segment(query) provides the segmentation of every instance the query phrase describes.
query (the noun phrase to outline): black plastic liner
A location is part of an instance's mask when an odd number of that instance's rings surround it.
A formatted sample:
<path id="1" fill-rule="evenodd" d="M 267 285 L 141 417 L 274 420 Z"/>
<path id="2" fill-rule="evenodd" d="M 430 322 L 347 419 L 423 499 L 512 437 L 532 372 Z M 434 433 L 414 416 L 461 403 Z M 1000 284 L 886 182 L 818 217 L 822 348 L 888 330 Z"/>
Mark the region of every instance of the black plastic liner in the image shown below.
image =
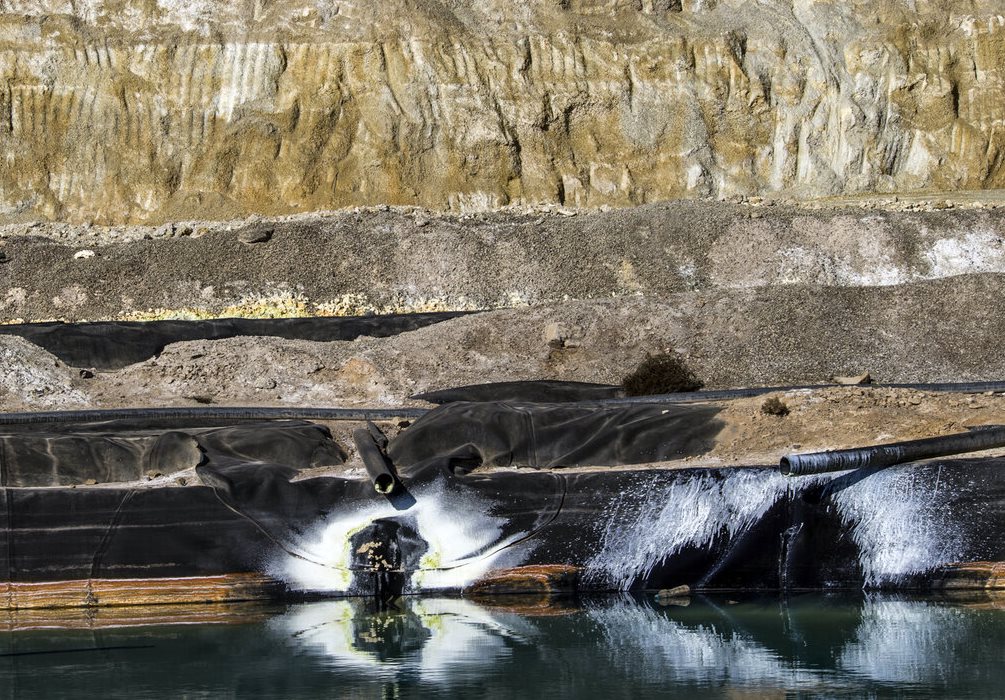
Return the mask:
<path id="1" fill-rule="evenodd" d="M 546 380 L 487 383 L 451 388 L 418 394 L 409 398 L 421 400 L 436 404 L 443 404 L 462 401 L 471 402 L 503 401 L 512 402 L 558 403 L 605 400 L 623 397 L 625 392 L 621 386 L 579 382 Z"/>
<path id="2" fill-rule="evenodd" d="M 4 481 L 0 495 L 0 581 L 52 581 L 88 578 L 144 578 L 213 575 L 261 570 L 278 549 L 265 530 L 253 520 L 225 505 L 213 488 L 200 485 L 142 485 L 145 470 L 167 474 L 200 465 L 210 469 L 243 468 L 245 473 L 261 475 L 260 484 L 274 478 L 285 480 L 306 468 L 341 464 L 346 456 L 325 427 L 301 421 L 285 421 L 221 426 L 161 423 L 110 423 L 69 426 L 60 434 L 36 430 L 6 431 L 0 436 L 0 464 Z M 290 525 L 298 522 L 297 508 L 278 504 L 273 516 Z M 103 486 L 75 486 L 90 478 L 102 482 Z"/>
<path id="3" fill-rule="evenodd" d="M 112 421 L 126 421 L 139 425 L 169 425 L 180 421 L 186 425 L 200 425 L 228 423 L 241 421 L 282 420 L 370 421 L 419 418 L 428 412 L 424 409 L 399 408 L 395 409 L 367 408 L 322 408 L 287 406 L 279 407 L 251 407 L 189 406 L 185 407 L 154 408 L 92 409 L 61 411 L 38 411 L 0 414 L 0 426 L 12 427 L 16 426 L 19 430 L 42 429 L 53 426 Z"/>
<path id="4" fill-rule="evenodd" d="M 146 578 L 214 575 L 255 571 L 264 564 L 263 556 L 271 544 L 266 536 L 245 518 L 222 505 L 212 489 L 198 486 L 179 488 L 136 489 L 130 488 L 67 488 L 61 489 L 3 488 L 1 515 L 6 523 L 0 542 L 0 578 L 17 582 L 60 581 L 94 578 Z"/>
<path id="5" fill-rule="evenodd" d="M 352 340 L 360 336 L 387 337 L 464 315 L 471 312 L 434 312 L 355 317 L 336 317 L 269 319 L 249 319 L 235 318 L 191 321 L 175 320 L 136 322 L 47 323 L 0 325 L 0 334 L 19 336 L 51 353 L 70 366 L 103 370 L 114 370 L 155 357 L 169 344 L 183 341 L 224 339 L 242 336 L 272 336 L 290 339 L 321 341 Z"/>
<path id="6" fill-rule="evenodd" d="M 389 444 L 387 453 L 401 472 L 407 472 L 412 465 L 449 454 L 454 465 L 502 467 L 516 465 L 542 468 L 588 466 L 612 466 L 671 460 L 706 453 L 725 424 L 716 418 L 720 408 L 705 406 L 640 405 L 613 406 L 590 404 L 547 404 L 496 402 L 457 402 L 444 405 L 426 414 Z"/>
<path id="7" fill-rule="evenodd" d="M 945 520 L 956 561 L 1005 560 L 1005 459 L 942 461 L 784 483 L 773 468 L 563 470 L 556 467 L 622 466 L 694 453 L 710 445 L 721 427 L 714 408 L 695 406 L 452 403 L 432 411 L 392 440 L 386 450 L 396 467 L 401 486 L 389 497 L 376 493 L 369 479 L 328 476 L 298 479 L 301 469 L 342 460 L 343 454 L 323 428 L 299 421 L 237 426 L 125 424 L 68 428 L 64 436 L 31 429 L 4 443 L 5 474 L 29 486 L 4 485 L 0 497 L 0 581 L 59 581 L 92 577 L 145 578 L 270 571 L 285 558 L 331 563 L 332 553 L 317 530 L 333 520 L 372 509 L 385 513 L 355 532 L 349 560 L 335 563 L 353 575 L 352 592 L 360 594 L 404 590 L 428 548 L 414 505 L 435 503 L 446 509 L 437 526 L 461 530 L 485 515 L 490 542 L 440 567 L 455 567 L 503 548 L 518 553 L 517 563 L 587 565 L 605 548 L 631 537 L 628 548 L 653 544 L 651 558 L 626 585 L 762 589 L 860 587 L 867 578 L 861 562 L 872 523 L 856 520 L 856 509 L 887 503 L 903 507 L 905 493 L 918 491 L 917 502 Z M 169 468 L 198 459 L 198 486 L 148 488 L 136 484 L 42 488 L 38 484 L 61 483 L 64 467 L 77 480 L 90 473 L 127 477 L 159 458 Z M 674 546 L 673 531 L 688 532 L 693 520 L 718 511 L 717 501 L 689 508 L 689 500 L 720 487 L 736 489 L 736 504 L 770 495 L 770 503 L 734 533 L 726 508 L 700 543 Z M 840 500 L 847 489 L 874 483 L 879 486 L 851 505 Z M 53 448 L 47 462 L 40 444 L 62 438 L 69 439 L 66 455 Z M 527 466 L 533 469 L 478 470 L 478 466 Z M 882 537 L 915 537 L 900 526 Z M 658 522 L 664 504 L 675 514 L 669 522 Z M 891 474 L 910 478 L 883 487 Z M 583 584 L 603 588 L 604 579 Z M 365 553 L 380 554 L 376 565 Z"/>
<path id="8" fill-rule="evenodd" d="M 0 486 L 43 487 L 80 485 L 92 480 L 101 484 L 138 481 L 150 476 L 167 475 L 203 464 L 229 464 L 235 462 L 269 462 L 299 469 L 341 464 L 346 456 L 325 427 L 301 421 L 278 421 L 227 426 L 192 427 L 184 425 L 155 427 L 119 422 L 67 426 L 59 432 L 32 430 L 0 430 Z"/>
<path id="9" fill-rule="evenodd" d="M 729 534 L 734 522 L 712 522 L 710 540 L 676 547 L 664 529 L 669 525 L 636 517 L 677 486 L 685 495 L 692 481 L 709 488 L 746 476 L 768 480 L 775 474 L 772 468 L 601 470 L 584 472 L 514 471 L 459 473 L 449 468 L 449 460 L 441 457 L 415 466 L 403 488 L 418 494 L 432 484 L 461 503 L 479 504 L 480 512 L 458 512 L 458 532 L 478 514 L 505 518 L 491 546 L 467 557 L 474 560 L 496 546 L 520 548 L 522 564 L 567 564 L 584 567 L 613 539 L 626 541 L 623 554 L 630 557 L 634 546 L 652 545 L 652 554 L 631 581 L 613 583 L 602 577 L 584 582 L 582 587 L 600 589 L 616 585 L 656 588 L 683 585 L 707 589 L 779 590 L 857 588 L 868 582 L 862 565 L 864 550 L 851 531 L 861 523 L 842 516 L 838 494 L 871 474 L 837 478 L 816 490 L 781 489 L 770 506 L 736 535 Z M 203 467 L 199 470 L 231 508 L 259 524 L 270 540 L 289 555 L 315 561 L 326 558 L 316 537 L 309 536 L 311 526 L 376 501 L 369 484 L 325 477 L 290 482 L 289 476 L 244 466 L 221 470 Z M 910 467 L 920 480 L 939 480 L 940 510 L 956 533 L 951 537 L 956 561 L 1005 560 L 1005 459 L 947 461 Z M 427 545 L 404 499 L 399 514 L 375 520 L 357 535 L 359 540 L 396 554 L 393 563 L 404 568 L 399 586 L 405 587 Z M 345 567 L 355 569 L 351 593 L 372 595 L 388 585 L 382 573 L 366 571 L 366 561 L 345 561 Z M 933 545 L 925 540 L 931 533 L 900 534 L 880 533 L 877 537 L 919 537 L 919 542 L 889 541 L 884 545 L 912 553 Z M 678 506 L 684 532 L 701 513 L 688 511 L 689 503 L 665 505 Z M 898 586 L 925 587 L 925 570 L 895 582 Z M 454 568 L 459 562 L 440 562 L 443 568 Z"/>

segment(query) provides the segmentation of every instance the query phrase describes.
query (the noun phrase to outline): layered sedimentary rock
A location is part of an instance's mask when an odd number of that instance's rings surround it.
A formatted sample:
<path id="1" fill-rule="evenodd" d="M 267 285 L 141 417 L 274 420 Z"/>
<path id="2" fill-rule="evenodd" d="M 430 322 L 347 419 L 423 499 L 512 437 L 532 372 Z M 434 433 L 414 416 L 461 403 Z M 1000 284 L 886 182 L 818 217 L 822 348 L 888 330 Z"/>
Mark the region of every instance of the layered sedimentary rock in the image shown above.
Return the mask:
<path id="1" fill-rule="evenodd" d="M 373 203 L 415 204 L 440 209 L 485 208 L 514 203 L 554 202 L 580 206 L 629 205 L 667 198 L 784 191 L 800 196 L 877 191 L 1002 187 L 1005 182 L 1005 13 L 997 1 L 893 0 L 886 2 L 651 0 L 450 1 L 270 0 L 180 2 L 173 0 L 0 0 L 0 216 L 117 222 L 303 211 Z"/>

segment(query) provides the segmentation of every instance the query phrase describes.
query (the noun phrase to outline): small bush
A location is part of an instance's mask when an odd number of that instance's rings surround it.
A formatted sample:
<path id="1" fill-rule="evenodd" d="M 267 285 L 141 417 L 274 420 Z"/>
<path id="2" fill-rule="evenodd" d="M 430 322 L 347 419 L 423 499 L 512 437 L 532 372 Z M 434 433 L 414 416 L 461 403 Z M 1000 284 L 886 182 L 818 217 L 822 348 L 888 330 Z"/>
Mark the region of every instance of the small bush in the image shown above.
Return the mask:
<path id="1" fill-rule="evenodd" d="M 786 404 L 775 396 L 767 399 L 762 403 L 761 412 L 767 415 L 782 417 L 787 416 L 790 412 L 790 410 Z"/>
<path id="2" fill-rule="evenodd" d="M 657 355 L 648 355 L 633 372 L 624 378 L 622 384 L 628 396 L 639 396 L 694 391 L 702 388 L 703 384 L 687 367 L 681 358 L 672 354 L 659 354 Z"/>

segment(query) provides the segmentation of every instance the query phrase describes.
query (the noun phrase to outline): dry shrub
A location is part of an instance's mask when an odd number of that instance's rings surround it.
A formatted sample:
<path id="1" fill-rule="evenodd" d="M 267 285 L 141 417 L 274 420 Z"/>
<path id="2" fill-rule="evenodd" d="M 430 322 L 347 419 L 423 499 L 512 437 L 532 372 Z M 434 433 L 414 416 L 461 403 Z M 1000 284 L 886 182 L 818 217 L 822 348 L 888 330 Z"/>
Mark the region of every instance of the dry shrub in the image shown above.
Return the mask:
<path id="1" fill-rule="evenodd" d="M 640 396 L 695 391 L 702 388 L 703 384 L 685 364 L 679 356 L 671 354 L 648 355 L 634 371 L 623 379 L 622 383 L 627 396 Z"/>
<path id="2" fill-rule="evenodd" d="M 790 410 L 786 404 L 775 396 L 767 399 L 762 403 L 761 412 L 766 415 L 781 417 L 787 416 L 790 412 Z"/>

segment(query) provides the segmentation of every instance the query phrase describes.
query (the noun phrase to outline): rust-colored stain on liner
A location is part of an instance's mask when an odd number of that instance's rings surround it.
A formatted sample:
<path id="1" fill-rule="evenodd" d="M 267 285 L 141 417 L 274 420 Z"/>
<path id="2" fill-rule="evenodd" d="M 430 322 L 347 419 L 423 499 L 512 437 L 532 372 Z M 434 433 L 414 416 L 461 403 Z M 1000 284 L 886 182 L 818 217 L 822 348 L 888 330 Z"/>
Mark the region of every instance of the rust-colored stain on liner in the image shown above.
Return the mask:
<path id="1" fill-rule="evenodd" d="M 464 595 L 472 597 L 523 594 L 551 595 L 576 592 L 578 586 L 579 568 L 571 565 L 532 565 L 494 571 L 474 582 L 464 590 Z"/>
<path id="2" fill-rule="evenodd" d="M 282 583 L 256 573 L 242 573 L 216 576 L 142 579 L 89 579 L 38 583 L 8 582 L 0 585 L 5 610 L 16 610 L 46 608 L 73 608 L 107 606 L 131 606 L 175 604 L 222 603 L 263 600 L 273 598 L 282 589 Z"/>
<path id="3" fill-rule="evenodd" d="M 17 610 L 7 610 L 0 614 L 0 632 L 14 632 L 40 629 L 89 630 L 175 625 L 214 625 L 259 623 L 267 620 L 274 609 L 262 602 L 229 602 L 162 605 L 137 605 L 78 608 L 28 608 Z"/>
<path id="4" fill-rule="evenodd" d="M 932 577 L 932 587 L 938 590 L 1005 590 L 1005 562 L 982 561 L 984 562 L 970 562 L 950 564 L 939 569 Z"/>

